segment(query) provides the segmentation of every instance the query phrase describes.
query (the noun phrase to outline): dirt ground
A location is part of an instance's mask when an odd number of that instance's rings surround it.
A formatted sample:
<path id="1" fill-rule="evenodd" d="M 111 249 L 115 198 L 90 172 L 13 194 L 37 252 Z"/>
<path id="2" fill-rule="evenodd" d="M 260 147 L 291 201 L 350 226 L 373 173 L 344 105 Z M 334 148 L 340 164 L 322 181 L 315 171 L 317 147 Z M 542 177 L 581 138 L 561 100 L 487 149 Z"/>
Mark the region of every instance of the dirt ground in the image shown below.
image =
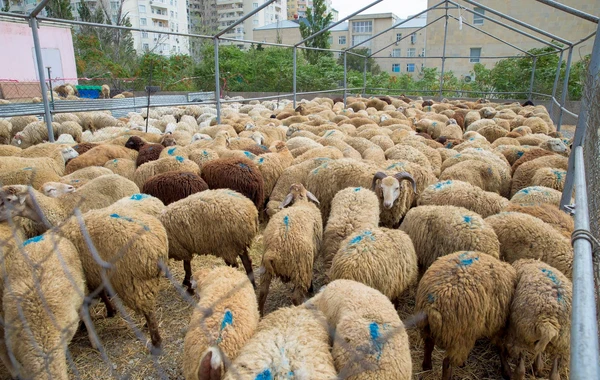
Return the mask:
<path id="1" fill-rule="evenodd" d="M 91 311 L 91 315 L 96 331 L 105 351 L 108 361 L 104 359 L 100 352 L 92 348 L 87 335 L 84 331 L 78 331 L 69 346 L 72 359 L 70 372 L 73 379 L 109 379 L 113 378 L 139 380 L 162 379 L 183 380 L 183 343 L 193 308 L 183 297 L 179 286 L 183 278 L 183 267 L 181 262 L 169 261 L 169 268 L 173 277 L 172 281 L 166 278 L 162 279 L 158 301 L 157 317 L 163 341 L 163 352 L 159 357 L 153 357 L 145 347 L 148 332 L 144 326 L 145 320 L 129 310 L 129 316 L 137 329 L 143 333 L 143 340 L 139 339 L 122 314 L 107 320 L 104 304 L 96 304 Z M 500 363 L 496 348 L 487 341 L 483 340 L 477 344 L 463 368 L 454 368 L 454 379 L 482 380 L 487 379 L 500 379 Z M 409 334 L 413 364 L 413 379 L 431 380 L 440 378 L 444 352 L 436 348 L 434 352 L 433 370 L 425 372 L 421 370 L 423 347 L 419 332 L 415 329 L 410 329 Z M 272 283 L 266 306 L 267 314 L 278 308 L 291 305 L 291 287 L 276 280 Z M 406 322 L 413 314 L 415 288 L 405 295 L 398 310 L 400 318 Z M 221 259 L 211 256 L 201 256 L 195 258 L 192 264 L 193 271 L 203 267 L 225 264 Z M 250 251 L 255 271 L 260 266 L 262 251 L 262 236 L 258 235 Z M 325 283 L 321 262 L 315 264 L 315 291 Z M 10 379 L 7 372 L 1 367 L 0 378 Z M 547 376 L 551 365 L 547 360 L 545 376 Z M 563 379 L 568 378 L 564 369 Z M 529 374 L 528 379 L 534 378 Z"/>

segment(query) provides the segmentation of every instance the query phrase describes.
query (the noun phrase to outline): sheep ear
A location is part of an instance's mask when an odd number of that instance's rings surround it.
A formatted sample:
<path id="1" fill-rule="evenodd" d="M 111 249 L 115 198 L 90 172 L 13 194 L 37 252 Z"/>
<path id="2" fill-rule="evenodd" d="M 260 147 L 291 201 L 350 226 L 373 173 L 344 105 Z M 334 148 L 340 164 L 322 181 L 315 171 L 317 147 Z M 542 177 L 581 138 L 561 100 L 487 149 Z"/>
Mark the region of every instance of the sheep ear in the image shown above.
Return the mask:
<path id="1" fill-rule="evenodd" d="M 316 196 L 309 191 L 306 191 L 308 199 L 312 201 L 318 205 L 320 205 L 320 203 Z"/>
<path id="2" fill-rule="evenodd" d="M 211 378 L 211 367 L 212 351 L 210 351 L 202 358 L 198 371 L 198 379 L 203 380 L 210 380 Z"/>
<path id="3" fill-rule="evenodd" d="M 289 193 L 284 200 L 280 205 L 279 208 L 282 209 L 289 205 L 292 201 L 293 199 L 293 194 L 291 193 Z"/>

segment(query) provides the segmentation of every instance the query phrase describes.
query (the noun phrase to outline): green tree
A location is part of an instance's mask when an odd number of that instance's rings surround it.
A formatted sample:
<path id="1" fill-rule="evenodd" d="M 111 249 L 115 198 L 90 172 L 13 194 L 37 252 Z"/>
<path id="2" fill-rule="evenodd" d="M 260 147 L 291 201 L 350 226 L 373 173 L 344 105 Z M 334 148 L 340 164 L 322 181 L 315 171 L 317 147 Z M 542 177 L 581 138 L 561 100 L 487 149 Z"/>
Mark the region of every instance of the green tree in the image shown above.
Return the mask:
<path id="1" fill-rule="evenodd" d="M 1 11 L 4 12 L 9 12 L 10 10 L 10 2 L 9 0 L 5 0 L 4 2 L 4 6 L 0 8 Z"/>
<path id="2" fill-rule="evenodd" d="M 45 9 L 48 17 L 56 18 L 58 19 L 73 20 L 72 8 L 69 0 L 50 0 L 46 6 Z"/>
<path id="3" fill-rule="evenodd" d="M 325 0 L 313 0 L 313 8 L 307 8 L 307 16 L 305 22 L 300 22 L 300 32 L 303 39 L 307 38 L 316 33 L 329 26 L 333 18 L 332 12 L 326 13 L 326 7 Z M 330 31 L 327 31 L 305 42 L 305 47 L 310 47 L 324 49 L 330 49 L 330 44 L 329 39 L 331 35 Z M 323 51 L 307 49 L 304 51 L 307 61 L 311 64 L 316 65 L 319 59 L 319 57 L 324 56 L 332 57 L 332 53 L 327 51 Z"/>
<path id="4" fill-rule="evenodd" d="M 361 72 L 364 70 L 365 58 L 351 54 L 347 54 L 346 61 L 347 66 L 348 70 L 353 70 Z M 381 72 L 381 68 L 379 66 L 376 62 L 374 58 L 370 57 L 367 60 L 367 71 L 375 75 L 379 74 Z M 349 51 L 362 56 L 369 56 L 369 48 L 357 48 Z M 339 65 L 343 66 L 344 62 L 343 54 L 341 54 L 337 62 Z"/>

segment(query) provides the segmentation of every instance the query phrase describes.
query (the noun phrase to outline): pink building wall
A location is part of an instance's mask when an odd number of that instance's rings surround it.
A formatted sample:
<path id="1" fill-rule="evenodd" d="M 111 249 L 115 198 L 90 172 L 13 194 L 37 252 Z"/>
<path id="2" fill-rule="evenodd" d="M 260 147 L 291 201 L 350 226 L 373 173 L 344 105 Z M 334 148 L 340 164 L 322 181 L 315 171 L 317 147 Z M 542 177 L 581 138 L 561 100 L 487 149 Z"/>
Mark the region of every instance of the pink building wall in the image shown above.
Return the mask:
<path id="1" fill-rule="evenodd" d="M 28 23 L 11 22 L 0 20 L 0 56 L 4 57 L 0 61 L 0 81 L 7 80 L 16 80 L 20 82 L 34 82 L 38 80 L 32 33 Z M 44 62 L 44 66 L 53 65 L 53 78 L 62 70 L 62 78 L 77 78 L 76 67 L 71 29 L 67 27 L 57 26 L 42 22 L 40 26 L 39 33 L 41 48 L 44 50 L 42 56 L 53 57 L 52 62 Z M 73 80 L 68 80 L 69 83 L 77 83 Z"/>

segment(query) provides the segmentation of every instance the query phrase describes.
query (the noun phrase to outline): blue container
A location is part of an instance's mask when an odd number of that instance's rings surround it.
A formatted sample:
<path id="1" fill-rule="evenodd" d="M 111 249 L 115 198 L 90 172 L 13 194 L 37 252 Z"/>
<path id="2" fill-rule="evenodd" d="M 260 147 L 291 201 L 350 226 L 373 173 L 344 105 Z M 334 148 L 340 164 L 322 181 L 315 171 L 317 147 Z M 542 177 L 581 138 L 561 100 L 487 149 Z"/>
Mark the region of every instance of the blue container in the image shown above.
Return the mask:
<path id="1" fill-rule="evenodd" d="M 89 86 L 77 85 L 76 87 L 79 93 L 79 97 L 81 98 L 98 99 L 100 96 L 101 91 L 102 87 L 100 86 Z"/>

